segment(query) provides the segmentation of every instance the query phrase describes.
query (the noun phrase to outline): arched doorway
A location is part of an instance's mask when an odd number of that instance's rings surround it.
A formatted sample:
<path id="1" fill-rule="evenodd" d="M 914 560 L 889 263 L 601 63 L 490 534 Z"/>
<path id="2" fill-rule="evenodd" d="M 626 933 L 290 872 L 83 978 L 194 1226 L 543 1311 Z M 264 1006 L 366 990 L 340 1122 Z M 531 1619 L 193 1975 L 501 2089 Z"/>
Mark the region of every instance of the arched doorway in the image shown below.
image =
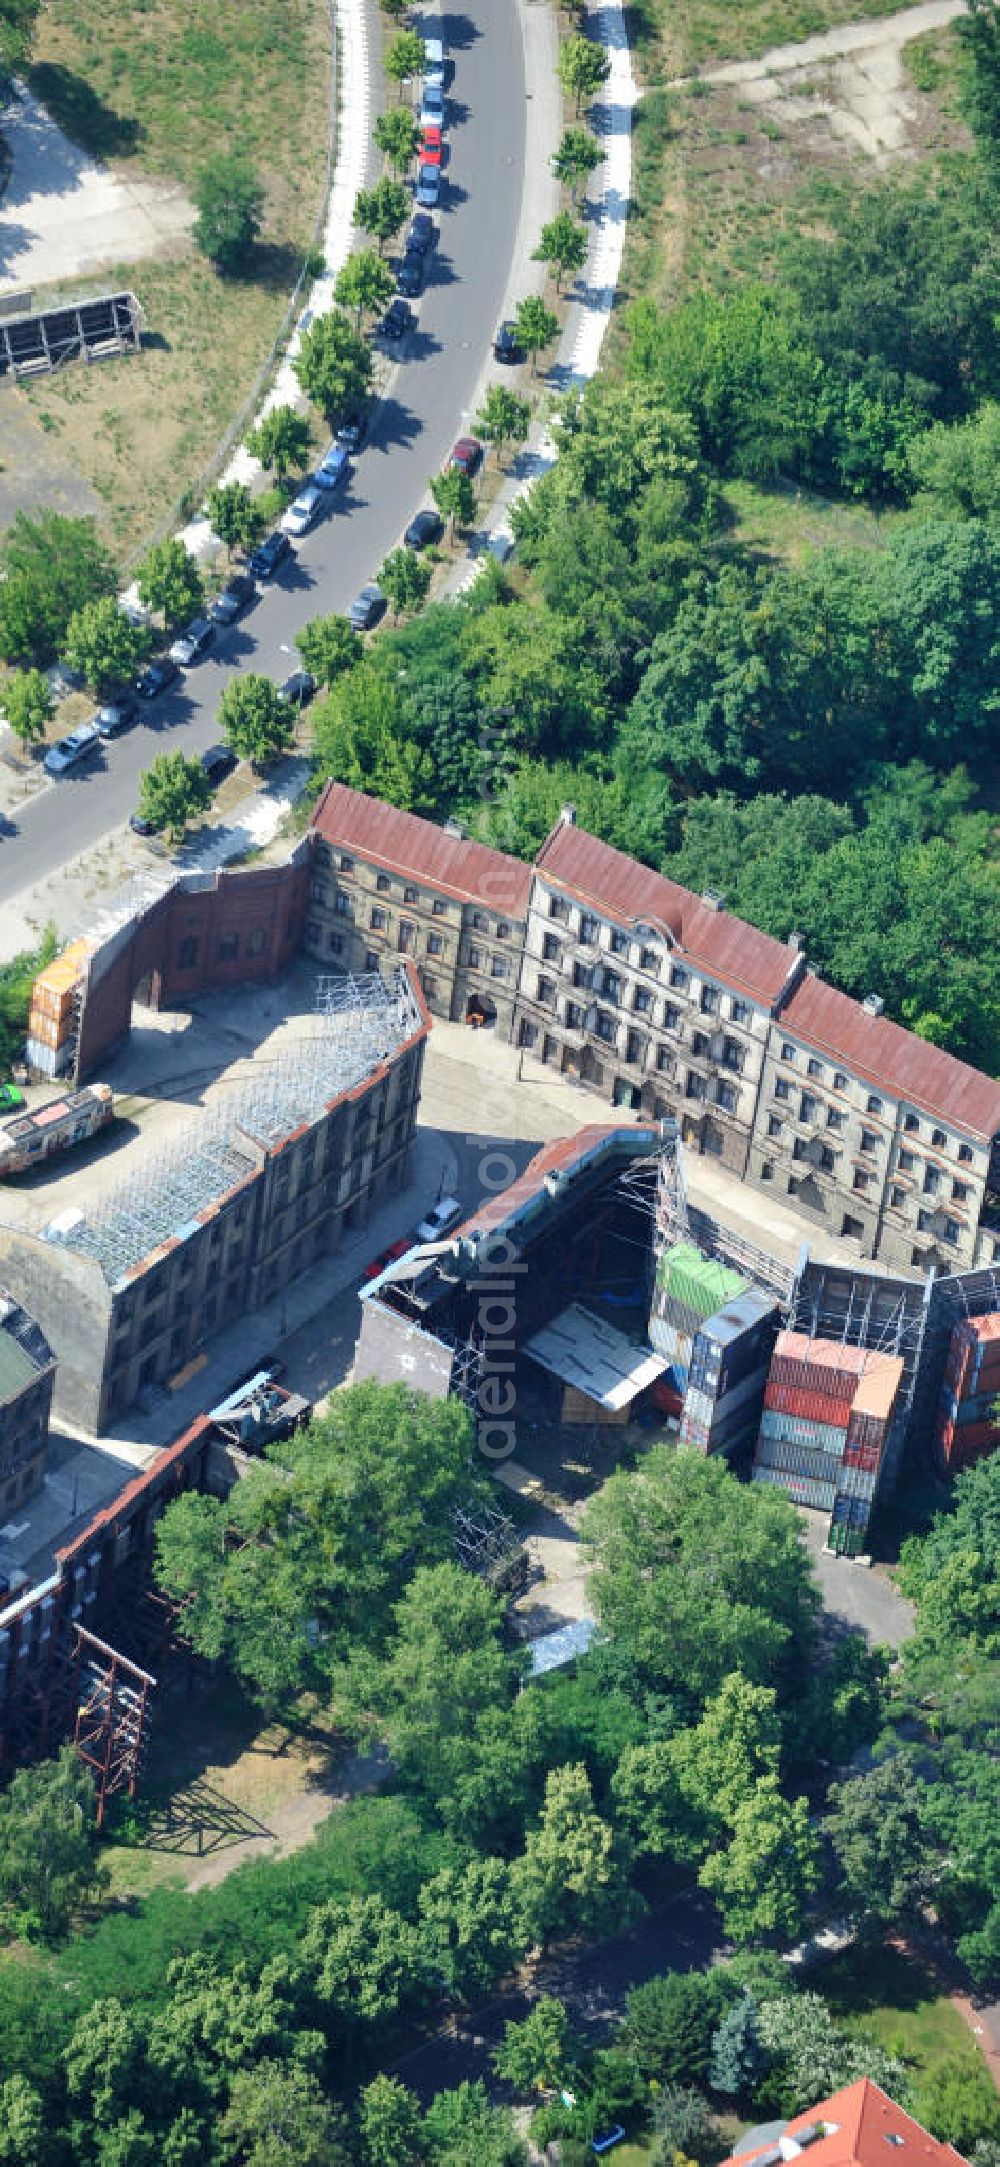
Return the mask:
<path id="1" fill-rule="evenodd" d="M 471 995 L 467 1003 L 465 1019 L 467 1024 L 474 1029 L 492 1028 L 496 1025 L 497 1013 L 495 1005 L 488 997 L 478 994 Z"/>

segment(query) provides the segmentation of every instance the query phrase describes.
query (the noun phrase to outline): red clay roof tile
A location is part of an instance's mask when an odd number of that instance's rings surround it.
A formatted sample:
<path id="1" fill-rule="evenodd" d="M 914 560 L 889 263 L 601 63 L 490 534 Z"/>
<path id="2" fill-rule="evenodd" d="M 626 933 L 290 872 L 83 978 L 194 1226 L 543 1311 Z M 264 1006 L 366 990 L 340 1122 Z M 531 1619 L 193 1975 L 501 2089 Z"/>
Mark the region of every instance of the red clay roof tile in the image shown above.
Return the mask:
<path id="1" fill-rule="evenodd" d="M 313 831 L 332 846 L 354 852 L 404 877 L 425 882 L 430 888 L 460 901 L 479 903 L 500 916 L 525 917 L 532 869 L 519 860 L 480 843 L 451 836 L 443 828 L 415 814 L 395 808 L 340 783 L 329 782 L 317 804 L 312 821 Z"/>
<path id="2" fill-rule="evenodd" d="M 782 1008 L 781 1020 L 791 1037 L 796 1037 L 892 1097 L 913 1106 L 986 1140 L 1000 1132 L 1000 1083 L 883 1016 L 871 1016 L 860 1003 L 808 973 Z"/>

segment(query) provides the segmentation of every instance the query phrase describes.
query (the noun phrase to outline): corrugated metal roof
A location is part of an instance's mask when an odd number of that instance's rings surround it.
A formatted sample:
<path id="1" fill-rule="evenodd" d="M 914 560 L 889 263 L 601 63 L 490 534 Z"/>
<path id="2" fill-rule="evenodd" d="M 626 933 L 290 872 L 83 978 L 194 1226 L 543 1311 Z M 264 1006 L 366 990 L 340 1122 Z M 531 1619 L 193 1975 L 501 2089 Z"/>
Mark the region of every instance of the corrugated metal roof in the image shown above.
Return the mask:
<path id="1" fill-rule="evenodd" d="M 523 1353 L 563 1383 L 569 1385 L 611 1413 L 626 1409 L 662 1375 L 668 1363 L 648 1346 L 639 1346 L 607 1321 L 576 1302 L 554 1318 L 523 1345 Z"/>
<path id="2" fill-rule="evenodd" d="M 782 1009 L 782 1022 L 790 1034 L 894 1098 L 987 1140 L 1000 1132 L 1000 1083 L 886 1018 L 869 1014 L 861 1004 L 808 972 Z"/>
<path id="3" fill-rule="evenodd" d="M 457 900 L 481 904 L 499 916 L 525 917 L 532 869 L 521 861 L 475 841 L 455 837 L 428 820 L 386 804 L 340 783 L 330 782 L 316 805 L 312 830 L 333 847 L 356 853 L 399 875 L 424 882 L 430 887 Z"/>
<path id="4" fill-rule="evenodd" d="M 566 821 L 551 831 L 535 860 L 540 874 L 571 890 L 582 902 L 590 904 L 624 927 L 639 921 L 665 928 L 690 962 L 770 1007 L 798 961 L 798 952 L 712 905 L 680 885 L 642 865 Z"/>

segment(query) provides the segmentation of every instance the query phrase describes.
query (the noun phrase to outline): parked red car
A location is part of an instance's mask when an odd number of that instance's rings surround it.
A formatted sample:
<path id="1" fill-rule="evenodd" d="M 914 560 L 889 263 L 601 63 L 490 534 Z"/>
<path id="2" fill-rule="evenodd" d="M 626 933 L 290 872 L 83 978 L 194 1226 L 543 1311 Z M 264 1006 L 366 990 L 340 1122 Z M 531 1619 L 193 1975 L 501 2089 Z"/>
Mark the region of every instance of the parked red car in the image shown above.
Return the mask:
<path id="1" fill-rule="evenodd" d="M 442 134 L 439 126 L 427 126 L 423 132 L 419 155 L 422 163 L 438 166 L 442 164 Z"/>
<path id="2" fill-rule="evenodd" d="M 448 465 L 453 468 L 458 467 L 465 475 L 472 476 L 478 469 L 483 457 L 483 448 L 480 442 L 472 437 L 461 437 L 456 441 L 449 458 Z"/>

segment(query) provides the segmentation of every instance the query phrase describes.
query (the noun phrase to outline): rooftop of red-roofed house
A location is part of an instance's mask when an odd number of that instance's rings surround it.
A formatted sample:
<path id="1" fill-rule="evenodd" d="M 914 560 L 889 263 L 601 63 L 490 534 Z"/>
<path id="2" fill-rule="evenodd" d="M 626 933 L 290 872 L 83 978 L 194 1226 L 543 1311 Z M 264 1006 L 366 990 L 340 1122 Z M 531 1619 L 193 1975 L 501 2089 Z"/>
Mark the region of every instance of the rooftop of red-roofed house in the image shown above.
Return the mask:
<path id="1" fill-rule="evenodd" d="M 1000 1083 L 834 988 L 808 972 L 782 1007 L 782 1022 L 793 1035 L 888 1094 L 988 1141 L 1000 1131 Z"/>
<path id="2" fill-rule="evenodd" d="M 868 2078 L 863 2078 L 788 2121 L 781 2137 L 735 2153 L 725 2167 L 776 2167 L 779 2162 L 797 2160 L 801 2152 L 808 2155 L 809 2167 L 888 2167 L 892 2159 L 901 2167 L 965 2167 L 960 2155 L 951 2145 L 936 2139 Z"/>
<path id="3" fill-rule="evenodd" d="M 532 869 L 519 860 L 479 842 L 458 835 L 415 814 L 396 808 L 338 782 L 329 782 L 317 803 L 312 822 L 312 831 L 333 847 L 356 853 L 403 877 L 413 879 L 457 900 L 478 903 L 500 915 L 523 918 L 526 912 Z"/>
<path id="4" fill-rule="evenodd" d="M 793 972 L 801 966 L 798 951 L 728 914 L 721 905 L 699 896 L 590 835 L 568 820 L 562 820 L 549 834 L 535 859 L 538 872 L 623 926 L 640 922 L 665 931 L 691 962 L 770 1008 Z"/>

